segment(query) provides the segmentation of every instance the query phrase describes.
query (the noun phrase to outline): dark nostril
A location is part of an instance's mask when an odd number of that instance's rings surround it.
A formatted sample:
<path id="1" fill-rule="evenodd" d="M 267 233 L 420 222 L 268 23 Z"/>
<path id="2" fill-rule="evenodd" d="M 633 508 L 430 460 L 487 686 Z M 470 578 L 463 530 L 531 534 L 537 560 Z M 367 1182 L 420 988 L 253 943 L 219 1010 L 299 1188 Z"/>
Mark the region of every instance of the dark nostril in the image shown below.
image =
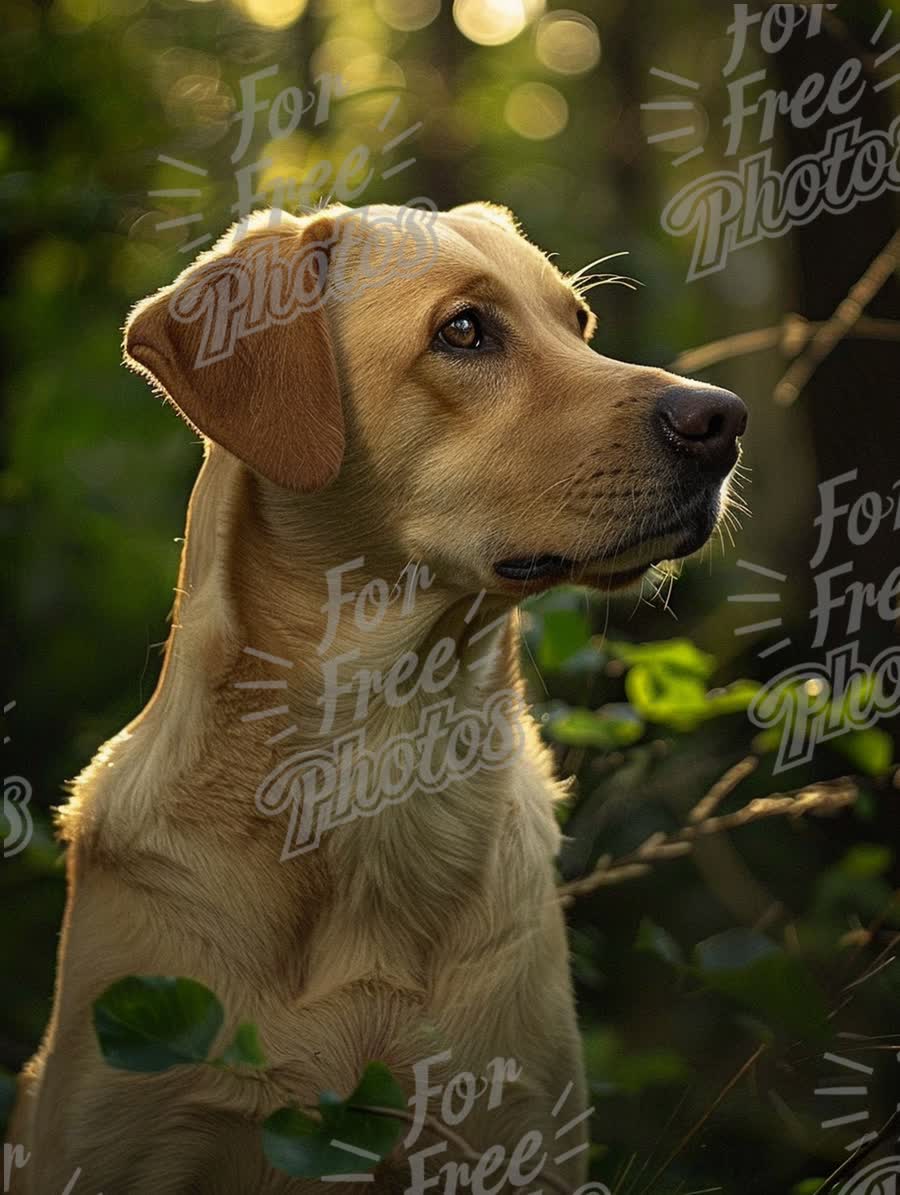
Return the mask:
<path id="1" fill-rule="evenodd" d="M 714 437 L 723 433 L 724 429 L 724 418 L 720 413 L 716 412 L 712 416 L 709 421 L 706 431 L 702 433 L 701 438 Z"/>
<path id="2" fill-rule="evenodd" d="M 742 400 L 729 391 L 713 387 L 690 385 L 668 387 L 659 400 L 657 411 L 663 435 L 668 444 L 678 452 L 695 458 L 702 467 L 724 474 L 733 466 L 737 458 L 737 438 L 744 433 L 747 423 L 747 409 Z"/>

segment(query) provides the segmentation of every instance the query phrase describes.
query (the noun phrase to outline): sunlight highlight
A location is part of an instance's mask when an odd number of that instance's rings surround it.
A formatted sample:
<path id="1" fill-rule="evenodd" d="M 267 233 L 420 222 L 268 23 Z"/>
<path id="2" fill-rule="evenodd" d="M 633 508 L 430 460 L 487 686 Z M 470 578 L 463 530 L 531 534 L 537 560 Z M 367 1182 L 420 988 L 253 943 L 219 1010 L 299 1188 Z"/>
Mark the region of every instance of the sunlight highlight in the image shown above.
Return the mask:
<path id="1" fill-rule="evenodd" d="M 506 101 L 504 116 L 510 127 L 521 136 L 530 140 L 546 140 L 559 134 L 565 127 L 568 121 L 568 105 L 562 94 L 553 87 L 542 83 L 524 83 L 513 88 Z"/>
<path id="2" fill-rule="evenodd" d="M 548 14 L 539 23 L 535 37 L 535 49 L 538 59 L 547 67 L 561 74 L 574 75 L 585 73 L 596 65 L 601 55 L 601 43 L 596 25 L 588 18 L 576 12 L 565 10 L 559 10 Z"/>
<path id="3" fill-rule="evenodd" d="M 524 0 L 453 0 L 453 18 L 458 28 L 468 39 L 480 45 L 491 46 L 502 45 L 512 40 L 522 32 L 531 14 Z"/>
<path id="4" fill-rule="evenodd" d="M 247 17 L 258 25 L 272 29 L 283 29 L 294 23 L 305 11 L 308 0 L 237 0 L 238 6 Z"/>

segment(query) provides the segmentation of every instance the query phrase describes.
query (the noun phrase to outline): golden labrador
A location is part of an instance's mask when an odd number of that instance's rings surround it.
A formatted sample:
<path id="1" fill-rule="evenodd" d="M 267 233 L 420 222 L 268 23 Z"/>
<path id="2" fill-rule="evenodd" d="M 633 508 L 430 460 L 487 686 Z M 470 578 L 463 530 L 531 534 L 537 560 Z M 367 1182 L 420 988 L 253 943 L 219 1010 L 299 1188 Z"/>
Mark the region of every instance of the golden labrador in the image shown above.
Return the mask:
<path id="1" fill-rule="evenodd" d="M 56 1195 L 73 1179 L 89 1195 L 306 1192 L 322 1188 L 271 1167 L 262 1152 L 260 1122 L 278 1107 L 314 1105 L 321 1090 L 351 1093 L 368 1059 L 385 1061 L 410 1095 L 431 1090 L 429 1111 L 487 1159 L 480 1172 L 451 1172 L 455 1149 L 428 1132 L 376 1168 L 372 1190 L 577 1190 L 586 1174 L 585 1084 L 553 864 L 560 840 L 553 805 L 564 791 L 522 701 L 513 607 L 524 596 L 569 579 L 609 592 L 635 583 L 654 562 L 691 553 L 712 533 L 746 419 L 744 405 L 729 392 L 599 355 L 588 346 L 596 322 L 572 282 L 521 234 L 506 210 L 474 203 L 445 213 L 331 208 L 303 219 L 258 215 L 130 314 L 124 354 L 204 437 L 207 451 L 191 500 L 172 632 L 158 689 L 141 716 L 103 747 L 76 784 L 61 818 L 68 848 L 69 891 L 53 1016 L 42 1049 L 26 1070 L 12 1139 L 29 1157 L 15 1172 L 16 1190 Z M 243 1018 L 257 1022 L 268 1066 L 256 1077 L 196 1064 L 148 1075 L 111 1068 L 101 1056 L 92 1021 L 93 1001 L 126 975 L 181 975 L 206 983 L 226 1007 L 225 1043 Z M 473 1076 L 479 1093 L 461 1119 L 459 1099 Z"/>

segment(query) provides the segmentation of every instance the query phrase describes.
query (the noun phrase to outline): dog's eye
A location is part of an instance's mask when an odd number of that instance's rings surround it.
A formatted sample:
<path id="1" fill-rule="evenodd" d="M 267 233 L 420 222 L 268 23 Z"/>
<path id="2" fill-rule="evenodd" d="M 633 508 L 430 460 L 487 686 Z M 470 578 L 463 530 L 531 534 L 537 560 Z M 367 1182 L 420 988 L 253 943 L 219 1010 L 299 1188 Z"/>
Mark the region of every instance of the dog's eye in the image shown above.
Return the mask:
<path id="1" fill-rule="evenodd" d="M 466 310 L 456 315 L 439 330 L 437 339 L 442 345 L 455 349 L 470 350 L 480 348 L 482 341 L 482 329 L 476 312 L 472 310 Z"/>

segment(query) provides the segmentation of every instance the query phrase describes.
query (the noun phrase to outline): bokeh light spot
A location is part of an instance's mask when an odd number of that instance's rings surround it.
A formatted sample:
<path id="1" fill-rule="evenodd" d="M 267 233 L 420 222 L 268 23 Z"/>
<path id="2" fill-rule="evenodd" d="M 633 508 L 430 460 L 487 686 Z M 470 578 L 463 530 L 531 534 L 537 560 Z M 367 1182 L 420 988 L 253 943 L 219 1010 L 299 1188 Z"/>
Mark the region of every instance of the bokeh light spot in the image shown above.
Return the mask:
<path id="1" fill-rule="evenodd" d="M 315 76 L 328 75 L 332 77 L 332 86 L 335 94 L 348 95 L 378 87 L 388 88 L 392 87 L 401 88 L 405 87 L 405 78 L 398 64 L 384 57 L 365 39 L 350 37 L 334 37 L 323 43 L 312 56 L 311 67 Z"/>
<path id="2" fill-rule="evenodd" d="M 524 83 L 513 88 L 507 99 L 504 112 L 505 119 L 511 128 L 522 137 L 532 140 L 546 140 L 559 134 L 566 126 L 568 119 L 568 105 L 562 94 L 553 87 L 543 83 Z"/>
<path id="3" fill-rule="evenodd" d="M 428 26 L 437 16 L 440 10 L 440 0 L 375 0 L 375 9 L 379 17 L 388 25 L 396 30 L 406 32 L 419 30 Z"/>
<path id="4" fill-rule="evenodd" d="M 278 29 L 285 28 L 294 23 L 305 11 L 308 0 L 238 0 L 238 6 L 245 15 L 257 24 L 270 29 Z"/>
<path id="5" fill-rule="evenodd" d="M 468 39 L 480 45 L 491 46 L 506 44 L 523 31 L 529 16 L 524 0 L 453 0 L 453 18 L 458 28 Z"/>
<path id="6" fill-rule="evenodd" d="M 601 55 L 601 43 L 596 25 L 588 18 L 576 12 L 565 10 L 550 13 L 541 19 L 536 30 L 535 41 L 536 55 L 543 65 L 561 74 L 574 75 L 585 73 L 596 65 Z"/>

